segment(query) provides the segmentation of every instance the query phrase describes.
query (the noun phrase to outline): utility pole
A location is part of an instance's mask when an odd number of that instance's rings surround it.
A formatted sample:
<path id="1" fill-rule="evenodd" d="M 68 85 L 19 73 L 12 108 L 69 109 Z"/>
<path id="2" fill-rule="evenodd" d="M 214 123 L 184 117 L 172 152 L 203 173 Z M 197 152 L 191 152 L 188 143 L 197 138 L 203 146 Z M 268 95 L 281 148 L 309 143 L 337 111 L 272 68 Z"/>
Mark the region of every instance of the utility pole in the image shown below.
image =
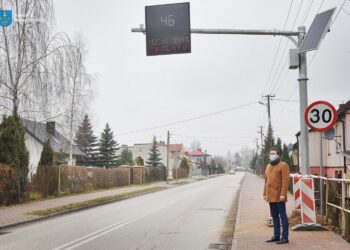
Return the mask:
<path id="1" fill-rule="evenodd" d="M 257 132 L 260 134 L 261 142 L 261 152 L 262 168 L 263 172 L 262 174 L 266 173 L 265 172 L 265 165 L 264 160 L 263 147 L 264 149 L 263 144 L 263 135 L 264 137 L 263 130 L 263 126 L 260 126 L 260 131 Z"/>
<path id="2" fill-rule="evenodd" d="M 272 127 L 271 116 L 271 105 L 270 107 L 271 102 L 270 104 L 271 99 L 275 97 L 275 95 L 267 94 L 269 95 L 262 96 L 262 98 L 266 98 L 267 100 L 267 106 L 268 118 L 269 126 Z"/>
<path id="3" fill-rule="evenodd" d="M 172 172 L 172 168 L 171 170 L 169 162 L 170 158 L 169 160 L 170 154 L 170 133 L 168 130 L 167 135 L 167 168 L 168 174 L 166 180 L 167 184 L 168 182 L 168 181 L 173 179 Z"/>

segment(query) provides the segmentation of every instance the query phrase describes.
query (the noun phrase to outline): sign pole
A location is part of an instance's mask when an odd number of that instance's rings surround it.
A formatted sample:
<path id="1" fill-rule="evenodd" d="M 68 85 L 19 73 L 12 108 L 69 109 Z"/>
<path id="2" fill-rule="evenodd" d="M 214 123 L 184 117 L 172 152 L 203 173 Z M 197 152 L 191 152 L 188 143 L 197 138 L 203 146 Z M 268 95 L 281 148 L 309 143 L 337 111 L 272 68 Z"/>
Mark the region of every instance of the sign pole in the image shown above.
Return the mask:
<path id="1" fill-rule="evenodd" d="M 323 177 L 323 132 L 320 132 L 320 177 Z M 323 180 L 324 179 L 320 178 L 320 206 L 321 222 L 323 222 Z"/>
<path id="2" fill-rule="evenodd" d="M 307 64 L 306 51 L 299 54 L 299 87 L 300 109 L 300 145 L 299 149 L 300 149 L 299 155 L 301 156 L 301 164 L 300 168 L 302 176 L 303 175 L 309 174 L 309 143 L 308 128 L 306 123 L 304 119 L 304 114 L 306 109 L 308 105 L 307 80 L 308 80 L 307 75 Z M 305 27 L 299 27 L 298 30 L 299 32 L 298 39 L 299 47 L 305 36 L 306 32 Z"/>

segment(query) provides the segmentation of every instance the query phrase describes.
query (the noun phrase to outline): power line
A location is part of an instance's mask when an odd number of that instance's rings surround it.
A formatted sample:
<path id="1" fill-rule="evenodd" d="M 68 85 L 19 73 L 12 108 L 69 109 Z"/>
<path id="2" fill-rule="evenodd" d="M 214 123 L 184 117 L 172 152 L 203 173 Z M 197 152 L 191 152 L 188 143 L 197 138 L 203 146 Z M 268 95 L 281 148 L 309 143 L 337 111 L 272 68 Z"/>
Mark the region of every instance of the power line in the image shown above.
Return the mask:
<path id="1" fill-rule="evenodd" d="M 219 141 L 216 141 L 204 139 L 198 139 L 201 137 L 195 137 L 186 135 L 172 134 L 174 139 L 174 136 L 180 137 L 193 139 L 203 141 L 207 143 L 222 144 L 222 145 L 231 146 L 235 146 L 244 145 L 250 143 L 252 143 L 252 139 L 241 142 L 235 143 L 227 143 Z"/>
<path id="2" fill-rule="evenodd" d="M 286 68 L 281 68 L 282 62 L 284 58 L 285 54 L 287 50 L 288 42 L 288 40 L 286 40 L 285 45 L 283 51 L 282 57 L 281 57 L 278 65 L 279 65 L 274 75 L 273 79 L 271 83 L 271 86 L 276 86 L 272 83 L 274 83 L 277 75 L 280 70 L 284 71 L 285 69 Z M 299 16 L 304 0 L 302 0 L 299 6 L 296 17 L 295 17 L 291 30 L 293 30 Z M 273 91 L 269 91 L 267 92 L 271 92 Z"/>
<path id="3" fill-rule="evenodd" d="M 311 8 L 314 2 L 314 0 L 312 0 L 310 3 L 305 15 L 304 16 L 302 23 L 302 25 L 303 27 L 305 23 L 309 14 Z"/>
<path id="4" fill-rule="evenodd" d="M 275 92 L 277 93 L 282 85 L 284 84 L 282 83 L 285 83 L 287 77 L 290 71 L 288 69 L 287 72 L 284 77 L 280 84 L 278 86 L 276 91 Z M 310 66 L 316 56 L 318 52 L 318 50 L 317 50 L 312 57 L 309 63 L 308 62 L 308 67 Z M 319 14 L 320 11 L 325 1 L 326 0 L 323 0 L 319 6 L 317 12 L 316 16 L 318 14 Z M 309 14 L 309 11 L 308 12 Z"/>
<path id="5" fill-rule="evenodd" d="M 336 15 L 336 16 L 333 20 L 333 21 L 330 26 L 330 28 L 332 27 L 337 18 L 339 14 L 342 9 L 344 10 L 343 8 L 347 0 L 344 0 L 344 1 Z M 309 68 L 311 65 L 318 53 L 318 50 L 316 50 L 309 62 L 308 65 Z M 323 0 L 318 10 L 317 15 L 320 11 L 321 7 L 322 7 L 325 0 Z"/>
<path id="6" fill-rule="evenodd" d="M 157 126 L 147 128 L 131 131 L 120 133 L 116 134 L 119 135 L 124 135 L 133 134 L 146 131 L 152 130 L 160 128 L 167 127 L 183 123 L 201 119 L 208 117 L 214 116 L 219 114 L 242 108 L 249 106 L 250 106 L 257 103 L 255 100 L 254 102 L 252 102 L 234 107 L 227 109 L 211 113 L 202 115 L 187 119 L 173 122 Z"/>
<path id="7" fill-rule="evenodd" d="M 346 0 L 344 0 L 335 17 L 333 20 L 333 21 L 330 26 L 330 28 L 331 28 L 337 19 L 346 2 L 348 1 Z"/>
<path id="8" fill-rule="evenodd" d="M 264 93 L 267 86 L 270 80 L 273 69 L 275 65 L 276 61 L 280 48 L 282 40 L 282 37 L 280 37 L 279 41 L 278 48 L 275 55 L 272 66 L 269 73 L 268 78 L 266 82 L 264 87 L 263 92 Z M 294 0 L 292 0 L 290 5 L 289 8 L 288 12 L 283 29 L 284 31 L 285 29 L 287 24 L 291 11 Z"/>

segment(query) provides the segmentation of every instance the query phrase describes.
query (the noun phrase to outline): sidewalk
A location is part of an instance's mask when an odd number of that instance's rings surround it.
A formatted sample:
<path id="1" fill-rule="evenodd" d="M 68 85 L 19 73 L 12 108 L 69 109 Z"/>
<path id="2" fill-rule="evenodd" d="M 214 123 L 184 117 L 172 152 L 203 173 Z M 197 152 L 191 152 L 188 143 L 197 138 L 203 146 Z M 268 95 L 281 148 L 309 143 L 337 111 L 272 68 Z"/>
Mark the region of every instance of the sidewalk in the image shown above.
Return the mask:
<path id="1" fill-rule="evenodd" d="M 264 202 L 262 196 L 264 180 L 262 178 L 247 172 L 242 183 L 238 212 L 232 247 L 233 250 L 256 250 L 293 249 L 307 250 L 316 249 L 350 249 L 350 243 L 348 243 L 339 236 L 332 232 L 295 232 L 290 230 L 289 236 L 290 244 L 278 245 L 275 243 L 265 243 L 266 240 L 271 238 L 273 234 L 273 228 L 266 225 L 266 221 L 268 216 L 268 204 Z M 289 217 L 293 209 L 293 198 L 291 195 L 288 199 L 287 212 Z"/>
<path id="2" fill-rule="evenodd" d="M 27 214 L 36 210 L 40 210 L 62 206 L 67 205 L 74 203 L 92 200 L 98 198 L 126 193 L 145 189 L 153 187 L 159 187 L 170 188 L 176 186 L 175 181 L 171 181 L 168 185 L 166 182 L 160 182 L 147 185 L 128 186 L 95 192 L 83 194 L 77 194 L 58 198 L 48 199 L 49 200 L 36 201 L 28 203 L 6 207 L 2 206 L 0 208 L 0 229 L 6 227 L 32 221 L 43 217 L 32 215 Z M 179 182 L 184 181 L 189 182 L 193 182 L 197 180 L 189 178 L 184 180 L 180 179 Z"/>

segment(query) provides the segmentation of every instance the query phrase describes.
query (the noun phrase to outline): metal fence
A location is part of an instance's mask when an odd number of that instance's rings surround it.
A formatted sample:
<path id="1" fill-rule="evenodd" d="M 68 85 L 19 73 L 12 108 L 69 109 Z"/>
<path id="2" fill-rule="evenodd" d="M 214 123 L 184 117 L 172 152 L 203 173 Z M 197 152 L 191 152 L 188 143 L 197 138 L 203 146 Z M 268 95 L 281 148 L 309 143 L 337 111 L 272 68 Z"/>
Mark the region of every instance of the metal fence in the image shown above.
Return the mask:
<path id="1" fill-rule="evenodd" d="M 332 223 L 332 224 L 337 231 L 341 232 L 342 236 L 348 240 L 350 240 L 350 179 L 345 179 L 329 178 L 311 175 L 314 180 L 316 208 L 320 213 L 321 209 L 321 199 L 323 200 L 323 207 L 322 211 L 325 211 L 324 214 L 320 214 L 322 220 L 326 220 Z M 321 198 L 320 192 L 320 185 L 322 184 L 324 192 Z"/>

